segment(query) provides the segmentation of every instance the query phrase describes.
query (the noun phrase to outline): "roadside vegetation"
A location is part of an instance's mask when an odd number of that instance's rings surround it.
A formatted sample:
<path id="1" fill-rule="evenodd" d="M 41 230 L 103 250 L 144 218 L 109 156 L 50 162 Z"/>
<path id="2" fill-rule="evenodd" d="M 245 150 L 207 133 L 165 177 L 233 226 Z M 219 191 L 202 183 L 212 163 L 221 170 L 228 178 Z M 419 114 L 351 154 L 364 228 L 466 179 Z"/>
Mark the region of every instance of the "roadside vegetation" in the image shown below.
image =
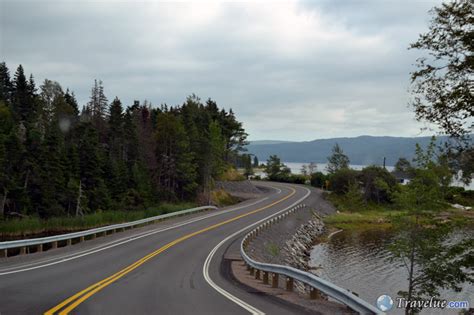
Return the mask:
<path id="1" fill-rule="evenodd" d="M 38 217 L 28 217 L 20 219 L 15 219 L 0 221 L 0 239 L 17 239 L 23 236 L 42 235 L 52 235 L 66 232 L 70 232 L 93 228 L 108 225 L 133 221 L 195 207 L 196 205 L 192 203 L 186 203 L 168 204 L 167 203 L 144 210 L 130 211 L 100 211 L 93 213 L 87 214 L 83 216 L 57 217 L 46 219 L 42 219 Z"/>

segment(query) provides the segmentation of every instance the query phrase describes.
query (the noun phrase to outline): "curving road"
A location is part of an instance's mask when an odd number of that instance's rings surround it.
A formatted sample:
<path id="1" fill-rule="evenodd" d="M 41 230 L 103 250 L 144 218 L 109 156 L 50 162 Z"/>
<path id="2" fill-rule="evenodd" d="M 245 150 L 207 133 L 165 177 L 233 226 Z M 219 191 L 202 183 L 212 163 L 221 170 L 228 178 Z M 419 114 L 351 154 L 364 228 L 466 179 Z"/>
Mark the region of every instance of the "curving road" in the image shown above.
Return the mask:
<path id="1" fill-rule="evenodd" d="M 250 292 L 230 281 L 222 270 L 224 258 L 235 257 L 238 253 L 238 244 L 244 233 L 258 222 L 301 202 L 310 195 L 310 191 L 302 186 L 271 183 L 261 183 L 268 188 L 268 192 L 260 197 L 231 207 L 167 221 L 144 228 L 132 230 L 67 247 L 36 254 L 0 259 L 0 314 L 76 314 L 264 314 L 299 314 L 303 311 L 288 304 Z"/>

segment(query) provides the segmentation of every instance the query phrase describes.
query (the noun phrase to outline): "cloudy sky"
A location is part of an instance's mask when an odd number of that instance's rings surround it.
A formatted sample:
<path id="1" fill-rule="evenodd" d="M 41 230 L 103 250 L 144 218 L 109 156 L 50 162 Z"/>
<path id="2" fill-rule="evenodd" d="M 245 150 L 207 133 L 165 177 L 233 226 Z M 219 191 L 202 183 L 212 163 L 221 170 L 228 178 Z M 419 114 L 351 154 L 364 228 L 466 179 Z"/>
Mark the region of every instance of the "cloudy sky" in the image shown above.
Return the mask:
<path id="1" fill-rule="evenodd" d="M 0 0 L 0 54 L 13 73 L 18 64 L 22 63 L 27 73 L 33 73 L 38 84 L 46 78 L 55 80 L 75 91 L 80 104 L 86 104 L 94 78 L 103 80 L 107 97 L 111 100 L 117 95 L 127 106 L 135 99 L 151 101 L 156 106 L 165 103 L 172 105 L 181 104 L 188 94 L 195 93 L 203 99 L 214 98 L 220 105 L 234 110 L 253 140 L 262 139 L 307 140 L 332 137 L 367 135 L 418 136 L 423 125 L 415 121 L 412 110 L 408 106 L 409 74 L 421 52 L 407 50 L 409 44 L 417 39 L 418 34 L 426 31 L 429 20 L 428 10 L 441 1 L 398 0 L 246 1 L 199 1 L 194 2 L 130 1 L 52 1 Z"/>

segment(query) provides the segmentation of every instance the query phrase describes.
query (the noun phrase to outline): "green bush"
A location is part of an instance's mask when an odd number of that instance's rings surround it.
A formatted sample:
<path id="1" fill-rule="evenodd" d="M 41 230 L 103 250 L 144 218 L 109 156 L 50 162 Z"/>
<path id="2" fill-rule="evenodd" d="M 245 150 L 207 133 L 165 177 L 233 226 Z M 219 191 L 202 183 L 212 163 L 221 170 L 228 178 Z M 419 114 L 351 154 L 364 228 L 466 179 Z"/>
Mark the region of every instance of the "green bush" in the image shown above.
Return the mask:
<path id="1" fill-rule="evenodd" d="M 368 166 L 361 171 L 360 176 L 360 180 L 362 183 L 364 191 L 364 197 L 366 201 L 371 201 L 379 203 L 383 203 L 390 202 L 392 193 L 396 186 L 397 182 L 395 177 L 389 172 L 384 168 L 377 166 Z"/>
<path id="2" fill-rule="evenodd" d="M 359 172 L 355 170 L 349 169 L 344 168 L 337 171 L 329 177 L 329 189 L 335 193 L 340 195 L 344 194 L 348 192 L 349 186 L 351 183 L 358 182 L 358 176 Z"/>
<path id="3" fill-rule="evenodd" d="M 25 236 L 34 234 L 43 233 L 51 234 L 82 230 L 107 225 L 132 221 L 177 211 L 190 208 L 195 207 L 195 204 L 189 203 L 172 204 L 164 203 L 163 204 L 140 211 L 125 211 L 121 210 L 111 211 L 99 211 L 85 215 L 81 217 L 55 217 L 48 219 L 42 219 L 36 216 L 19 219 L 18 218 L 5 220 L 0 220 L 0 236 L 4 235 L 7 236 L 21 235 Z"/>
<path id="4" fill-rule="evenodd" d="M 311 179 L 310 180 L 313 187 L 323 188 L 325 185 L 327 179 L 328 181 L 328 176 L 324 174 L 321 172 L 316 172 L 311 175 Z"/>
<path id="5" fill-rule="evenodd" d="M 282 175 L 274 176 L 271 180 L 279 182 L 289 183 L 298 184 L 305 184 L 307 179 L 306 176 L 298 174 L 286 174 Z"/>

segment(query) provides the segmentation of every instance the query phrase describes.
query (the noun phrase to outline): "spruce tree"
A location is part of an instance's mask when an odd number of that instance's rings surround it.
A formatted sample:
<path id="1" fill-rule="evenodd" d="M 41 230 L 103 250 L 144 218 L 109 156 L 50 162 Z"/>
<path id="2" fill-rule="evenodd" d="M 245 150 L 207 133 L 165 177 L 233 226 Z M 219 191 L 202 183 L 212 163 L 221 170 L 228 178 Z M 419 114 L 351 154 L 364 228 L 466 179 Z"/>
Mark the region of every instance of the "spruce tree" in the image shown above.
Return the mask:
<path id="1" fill-rule="evenodd" d="M 12 93 L 13 89 L 12 83 L 10 77 L 10 73 L 8 68 L 5 62 L 1 62 L 0 65 L 0 101 L 4 101 L 4 104 L 9 105 L 11 102 Z"/>

